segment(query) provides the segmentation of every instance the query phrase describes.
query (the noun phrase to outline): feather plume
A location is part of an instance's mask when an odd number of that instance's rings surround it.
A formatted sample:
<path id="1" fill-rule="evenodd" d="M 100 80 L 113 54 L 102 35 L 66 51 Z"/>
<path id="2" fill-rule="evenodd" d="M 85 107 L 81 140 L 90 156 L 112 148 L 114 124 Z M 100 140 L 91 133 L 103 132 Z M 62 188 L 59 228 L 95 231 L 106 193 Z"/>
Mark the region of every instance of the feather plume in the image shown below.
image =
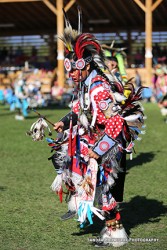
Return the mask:
<path id="1" fill-rule="evenodd" d="M 78 34 L 81 34 L 82 32 L 82 11 L 79 5 L 78 8 Z"/>
<path id="2" fill-rule="evenodd" d="M 139 141 L 141 141 L 143 139 L 140 137 L 135 138 Z"/>
<path id="3" fill-rule="evenodd" d="M 117 81 L 118 82 L 114 82 L 114 86 L 116 90 L 117 91 L 122 94 L 123 94 L 124 88 L 124 87 L 122 83 Z"/>
<path id="4" fill-rule="evenodd" d="M 127 116 L 124 118 L 127 122 L 128 121 L 132 122 L 138 119 L 141 115 L 139 112 L 138 114 L 134 115 L 136 114 Z"/>
<path id="5" fill-rule="evenodd" d="M 70 27 L 72 30 L 72 27 L 69 20 L 67 15 L 63 7 L 63 11 L 65 23 L 66 28 Z"/>
<path id="6" fill-rule="evenodd" d="M 59 192 L 62 186 L 62 174 L 58 174 L 51 185 L 51 187 L 52 191 L 57 192 Z"/>
<path id="7" fill-rule="evenodd" d="M 125 85 L 125 90 L 129 90 L 129 95 L 125 101 L 125 102 L 122 106 L 122 115 L 124 118 L 131 115 L 136 115 L 139 111 L 141 114 L 142 119 L 144 119 L 143 112 L 143 108 L 141 104 L 139 102 L 142 98 L 142 91 L 144 87 L 140 87 L 136 93 L 134 87 L 132 83 L 127 83 L 129 84 Z"/>
<path id="8" fill-rule="evenodd" d="M 107 182 L 110 187 L 112 187 L 115 182 L 114 178 L 109 175 L 108 176 Z"/>
<path id="9" fill-rule="evenodd" d="M 33 123 L 30 129 L 31 130 L 26 133 L 27 135 L 31 136 L 34 141 L 39 141 L 43 140 L 43 139 L 45 136 L 45 130 L 48 129 L 49 133 L 50 136 L 52 134 L 50 129 L 47 123 L 43 118 L 39 118 L 36 122 Z"/>
<path id="10" fill-rule="evenodd" d="M 101 47 L 99 43 L 95 37 L 95 36 L 89 33 L 84 33 L 80 35 L 77 40 L 75 46 L 74 51 L 75 49 L 75 53 L 78 59 L 82 58 L 83 56 L 84 51 L 85 49 L 89 51 L 92 55 L 93 56 L 95 54 L 99 54 L 99 53 L 101 49 Z"/>
<path id="11" fill-rule="evenodd" d="M 84 128 L 88 129 L 89 123 L 87 118 L 85 114 L 83 113 L 82 113 L 79 118 L 80 122 L 84 127 Z"/>
<path id="12" fill-rule="evenodd" d="M 123 95 L 117 92 L 113 93 L 114 96 L 116 101 L 119 102 L 125 101 L 127 98 Z"/>
<path id="13" fill-rule="evenodd" d="M 72 28 L 71 26 L 67 27 L 64 30 L 64 31 L 63 35 L 58 38 L 61 39 L 63 42 L 65 46 L 69 52 L 73 52 L 74 45 L 77 37 L 78 35 L 78 31 L 77 31 L 73 29 Z"/>

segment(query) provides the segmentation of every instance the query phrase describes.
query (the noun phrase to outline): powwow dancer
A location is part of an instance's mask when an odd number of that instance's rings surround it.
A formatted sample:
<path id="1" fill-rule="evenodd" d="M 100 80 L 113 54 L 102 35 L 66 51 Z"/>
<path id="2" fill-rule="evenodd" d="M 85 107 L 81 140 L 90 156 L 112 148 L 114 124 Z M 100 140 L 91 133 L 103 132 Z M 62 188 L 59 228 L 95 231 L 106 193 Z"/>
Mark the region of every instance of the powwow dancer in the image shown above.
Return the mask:
<path id="1" fill-rule="evenodd" d="M 126 83 L 128 79 L 127 80 L 127 75 L 125 66 L 126 62 L 126 53 L 123 51 L 127 48 L 114 48 L 114 40 L 110 46 L 103 44 L 102 47 L 104 50 L 105 56 L 107 60 L 106 63 L 108 67 L 115 76 L 117 77 L 118 81 L 121 81 L 123 85 L 124 84 Z M 110 79 L 110 76 L 109 77 Z"/>
<path id="2" fill-rule="evenodd" d="M 70 76 L 73 80 L 78 93 L 78 100 L 72 104 L 71 112 L 54 125 L 54 129 L 59 133 L 57 139 L 47 139 L 51 148 L 56 151 L 51 158 L 57 174 L 52 186 L 52 190 L 58 194 L 62 201 L 63 186 L 65 185 L 69 192 L 68 201 L 68 213 L 63 216 L 62 219 L 67 219 L 77 214 L 80 228 L 93 224 L 94 220 L 94 215 L 107 222 L 100 234 L 100 238 L 101 242 L 98 241 L 96 245 L 104 246 L 108 245 L 119 246 L 124 245 L 127 241 L 127 235 L 123 227 L 119 210 L 117 205 L 117 201 L 122 201 L 123 197 L 123 184 L 116 193 L 119 177 L 119 173 L 125 173 L 124 165 L 126 153 L 131 153 L 134 145 L 133 141 L 139 137 L 144 121 L 142 107 L 138 102 L 141 98 L 141 87 L 136 94 L 132 84 L 128 83 L 124 86 L 113 76 L 113 80 L 109 81 L 107 77 L 101 70 L 102 65 L 105 68 L 103 51 L 98 41 L 92 34 L 86 33 L 82 33 L 81 24 L 81 13 L 78 8 L 79 18 L 79 22 L 78 31 L 72 29 L 70 23 L 65 14 L 66 27 L 63 35 L 61 39 L 64 43 L 66 50 L 66 56 L 64 65 Z M 35 141 L 35 135 L 37 132 L 39 138 L 40 125 L 35 124 L 30 134 Z M 127 97 L 124 96 L 125 91 Z"/>

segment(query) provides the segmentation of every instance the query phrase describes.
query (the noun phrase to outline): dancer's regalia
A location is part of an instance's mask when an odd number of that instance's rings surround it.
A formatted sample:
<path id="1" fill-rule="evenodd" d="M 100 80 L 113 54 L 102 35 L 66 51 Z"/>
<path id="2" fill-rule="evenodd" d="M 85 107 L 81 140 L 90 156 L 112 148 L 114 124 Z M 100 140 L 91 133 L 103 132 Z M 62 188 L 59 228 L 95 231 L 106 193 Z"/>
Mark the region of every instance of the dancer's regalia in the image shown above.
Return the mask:
<path id="1" fill-rule="evenodd" d="M 94 216 L 106 221 L 106 225 L 102 230 L 100 236 L 101 244 L 110 244 L 114 246 L 121 246 L 127 242 L 127 235 L 121 221 L 121 217 L 118 208 L 117 201 L 122 201 L 123 197 L 123 189 L 124 179 L 121 175 L 125 176 L 125 157 L 126 153 L 132 153 L 132 149 L 134 145 L 133 141 L 137 139 L 143 125 L 143 112 L 141 106 L 138 102 L 141 97 L 141 88 L 136 94 L 132 84 L 128 83 L 124 86 L 112 75 L 113 80 L 109 81 L 106 75 L 102 72 L 101 67 L 106 68 L 104 61 L 103 51 L 98 41 L 92 34 L 86 33 L 81 33 L 81 29 L 80 24 L 78 31 L 73 30 L 68 20 L 66 19 L 66 27 L 63 35 L 61 38 L 65 45 L 66 49 L 66 57 L 64 63 L 66 70 L 70 72 L 77 71 L 81 80 L 78 84 L 77 88 L 78 94 L 78 101 L 72 103 L 71 112 L 61 119 L 64 125 L 64 129 L 63 133 L 59 134 L 57 140 L 48 139 L 49 144 L 55 152 L 51 158 L 57 173 L 57 175 L 51 187 L 53 191 L 59 194 L 61 201 L 64 185 L 68 191 L 68 212 L 63 219 L 67 219 L 76 213 L 81 228 L 94 223 Z M 96 155 L 98 159 L 90 158 L 90 150 Z M 33 126 L 30 133 L 34 135 L 38 131 Z M 85 70 L 86 75 L 83 81 L 82 74 Z M 86 70 L 88 65 L 89 70 Z M 120 179 L 123 178 L 123 183 Z"/>

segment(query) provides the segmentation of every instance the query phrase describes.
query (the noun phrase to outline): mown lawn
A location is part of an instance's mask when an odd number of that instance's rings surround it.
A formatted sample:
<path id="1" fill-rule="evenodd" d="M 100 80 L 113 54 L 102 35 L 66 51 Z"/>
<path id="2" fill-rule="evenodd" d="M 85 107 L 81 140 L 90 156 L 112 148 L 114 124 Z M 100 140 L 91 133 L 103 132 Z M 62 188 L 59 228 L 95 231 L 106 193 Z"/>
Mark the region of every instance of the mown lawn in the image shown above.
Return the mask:
<path id="1" fill-rule="evenodd" d="M 0 188 L 1 200 L 0 223 L 1 235 L 0 250 L 56 250 L 63 249 L 84 250 L 95 249 L 87 240 L 92 237 L 92 232 L 99 233 L 99 227 L 88 228 L 84 234 L 77 226 L 76 218 L 66 221 L 61 221 L 59 217 L 67 211 L 66 202 L 60 204 L 57 196 L 50 190 L 50 186 L 55 177 L 55 172 L 51 162 L 47 160 L 51 153 L 46 141 L 38 142 L 33 142 L 30 137 L 26 136 L 26 132 L 37 118 L 35 113 L 31 112 L 29 118 L 23 121 L 16 121 L 14 118 L 14 113 L 10 113 L 8 106 L 0 105 L 0 155 Z M 145 112 L 148 118 L 146 121 L 147 126 L 146 133 L 141 141 L 135 143 L 136 155 L 133 155 L 133 161 L 127 160 L 128 167 L 125 188 L 125 202 L 122 206 L 122 213 L 123 223 L 132 241 L 121 248 L 124 249 L 154 249 L 158 250 L 163 249 L 167 249 L 167 220 L 166 216 L 167 208 L 166 176 L 167 170 L 167 125 L 164 121 L 156 104 L 145 103 Z M 69 111 L 57 108 L 40 110 L 40 112 L 53 122 L 55 122 Z M 158 239 L 158 242 L 137 242 L 138 238 L 143 240 Z"/>

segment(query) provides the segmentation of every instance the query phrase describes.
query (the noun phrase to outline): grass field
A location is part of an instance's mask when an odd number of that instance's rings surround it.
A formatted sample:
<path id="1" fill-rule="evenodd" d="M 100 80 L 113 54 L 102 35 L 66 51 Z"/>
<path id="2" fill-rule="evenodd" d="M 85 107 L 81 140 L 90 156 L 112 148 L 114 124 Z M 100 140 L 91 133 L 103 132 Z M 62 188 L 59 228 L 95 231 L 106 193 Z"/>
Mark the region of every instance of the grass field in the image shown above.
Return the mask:
<path id="1" fill-rule="evenodd" d="M 0 188 L 1 200 L 0 223 L 1 235 L 0 250 L 57 250 L 61 249 L 84 250 L 95 249 L 87 240 L 92 237 L 92 232 L 99 233 L 99 227 L 90 227 L 84 232 L 78 229 L 76 219 L 72 219 L 67 221 L 61 221 L 59 217 L 67 211 L 66 202 L 60 204 L 58 198 L 50 189 L 50 185 L 55 177 L 55 172 L 51 162 L 47 159 L 51 155 L 50 150 L 45 140 L 41 142 L 33 142 L 30 137 L 26 136 L 26 132 L 37 118 L 34 113 L 30 113 L 29 118 L 23 121 L 16 121 L 13 114 L 9 112 L 9 107 L 0 105 L 0 155 Z M 129 235 L 132 240 L 121 249 L 138 249 L 155 250 L 167 249 L 167 219 L 166 215 L 167 209 L 167 183 L 166 179 L 167 169 L 167 125 L 164 121 L 156 104 L 145 103 L 145 112 L 148 118 L 146 121 L 147 127 L 143 139 L 135 144 L 136 153 L 131 161 L 127 159 L 128 168 L 126 178 L 124 199 L 125 203 L 122 206 L 122 215 L 123 223 Z M 59 120 L 68 110 L 60 110 L 56 109 L 45 109 L 40 112 L 53 122 Z M 158 242 L 137 242 L 138 238 L 145 240 L 154 239 L 158 239 Z"/>

